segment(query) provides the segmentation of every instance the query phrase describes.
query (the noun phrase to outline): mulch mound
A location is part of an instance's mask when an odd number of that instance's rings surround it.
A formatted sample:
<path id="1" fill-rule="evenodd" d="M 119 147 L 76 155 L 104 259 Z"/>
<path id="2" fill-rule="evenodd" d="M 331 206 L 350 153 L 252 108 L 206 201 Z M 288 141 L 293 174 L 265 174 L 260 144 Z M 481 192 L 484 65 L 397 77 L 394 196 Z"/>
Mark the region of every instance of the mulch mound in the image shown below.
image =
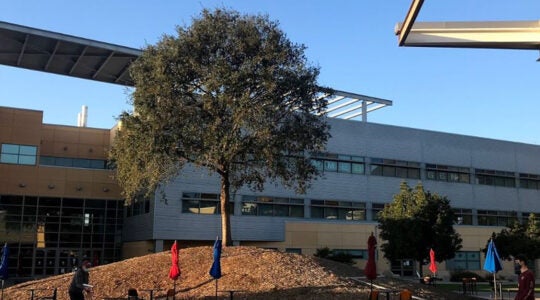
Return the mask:
<path id="1" fill-rule="evenodd" d="M 274 250 L 240 246 L 223 248 L 221 260 L 222 276 L 217 282 L 218 299 L 228 299 L 230 290 L 235 290 L 234 299 L 366 299 L 369 293 L 369 287 L 348 277 L 362 277 L 364 271 L 352 266 L 310 256 L 279 252 Z M 94 287 L 94 299 L 102 299 L 106 297 L 127 297 L 128 290 L 133 288 L 138 290 L 139 296 L 149 300 L 148 290 L 154 290 L 154 298 L 164 297 L 169 289 L 173 289 L 174 281 L 168 278 L 171 261 L 170 251 L 133 258 L 110 264 L 96 267 L 90 269 L 90 282 Z M 208 274 L 213 261 L 212 247 L 206 246 L 181 249 L 179 255 L 181 275 L 176 282 L 176 299 L 215 299 L 216 289 L 216 281 Z M 35 289 L 36 298 L 51 295 L 54 288 L 58 289 L 58 300 L 69 300 L 67 291 L 72 277 L 71 273 L 14 285 L 4 290 L 4 300 L 29 299 L 31 289 Z M 429 299 L 466 299 L 462 295 L 442 294 L 435 288 L 426 286 L 403 280 L 382 278 L 375 281 L 379 284 L 394 289 L 409 289 L 416 295 Z"/>

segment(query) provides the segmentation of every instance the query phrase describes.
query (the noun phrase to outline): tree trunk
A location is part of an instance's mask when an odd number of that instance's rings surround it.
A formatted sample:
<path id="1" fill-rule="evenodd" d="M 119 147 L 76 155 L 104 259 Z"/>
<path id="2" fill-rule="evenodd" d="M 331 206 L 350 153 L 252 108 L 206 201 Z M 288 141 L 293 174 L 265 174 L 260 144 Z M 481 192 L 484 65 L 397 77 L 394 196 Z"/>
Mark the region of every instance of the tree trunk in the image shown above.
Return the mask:
<path id="1" fill-rule="evenodd" d="M 230 185 L 228 173 L 224 173 L 221 177 L 221 187 L 220 198 L 222 237 L 222 244 L 224 247 L 228 246 L 232 246 L 232 239 L 230 221 L 230 210 L 229 212 L 230 204 L 229 206 L 230 200 Z"/>

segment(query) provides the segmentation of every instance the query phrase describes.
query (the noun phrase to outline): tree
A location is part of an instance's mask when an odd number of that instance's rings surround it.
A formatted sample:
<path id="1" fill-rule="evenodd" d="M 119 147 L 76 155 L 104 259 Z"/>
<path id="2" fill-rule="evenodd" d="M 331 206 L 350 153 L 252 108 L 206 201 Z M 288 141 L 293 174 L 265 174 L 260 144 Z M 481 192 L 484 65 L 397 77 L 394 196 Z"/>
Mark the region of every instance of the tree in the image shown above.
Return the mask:
<path id="1" fill-rule="evenodd" d="M 220 205 L 223 245 L 232 246 L 230 225 L 229 202 L 231 190 L 245 186 L 262 191 L 265 181 L 278 182 L 302 194 L 318 174 L 307 154 L 323 150 L 329 136 L 329 127 L 325 118 L 317 115 L 325 110 L 327 101 L 319 96 L 321 89 L 316 82 L 320 68 L 309 65 L 304 53 L 305 47 L 291 42 L 278 27 L 278 23 L 269 20 L 267 16 L 250 16 L 223 9 L 204 10 L 199 18 L 194 19 L 191 27 L 178 27 L 176 36 L 164 35 L 157 44 L 148 46 L 132 65 L 130 71 L 136 90 L 130 95 L 135 111 L 122 113 L 119 118 L 121 125 L 110 154 L 117 166 L 117 176 L 127 202 L 143 190 L 149 195 L 161 184 L 177 176 L 187 163 L 204 169 L 220 176 Z"/>
<path id="2" fill-rule="evenodd" d="M 381 247 L 385 257 L 390 260 L 411 258 L 419 262 L 419 269 L 422 273 L 421 266 L 424 260 L 428 260 L 430 247 L 436 252 L 436 260 L 440 262 L 455 257 L 455 252 L 461 249 L 462 240 L 453 227 L 456 217 L 447 198 L 425 191 L 420 182 L 414 189 L 410 188 L 406 182 L 401 182 L 400 192 L 394 196 L 394 201 L 385 207 L 379 215 L 379 227 L 381 231 L 380 236 L 385 242 Z"/>
<path id="3" fill-rule="evenodd" d="M 540 258 L 540 225 L 535 214 L 530 214 L 527 222 L 521 223 L 517 221 L 513 222 L 506 228 L 502 229 L 500 233 L 493 233 L 492 237 L 497 248 L 498 253 L 501 258 L 510 260 L 518 254 L 523 254 L 530 259 L 535 259 Z M 485 248 L 481 250 L 486 254 L 487 250 L 488 239 Z"/>

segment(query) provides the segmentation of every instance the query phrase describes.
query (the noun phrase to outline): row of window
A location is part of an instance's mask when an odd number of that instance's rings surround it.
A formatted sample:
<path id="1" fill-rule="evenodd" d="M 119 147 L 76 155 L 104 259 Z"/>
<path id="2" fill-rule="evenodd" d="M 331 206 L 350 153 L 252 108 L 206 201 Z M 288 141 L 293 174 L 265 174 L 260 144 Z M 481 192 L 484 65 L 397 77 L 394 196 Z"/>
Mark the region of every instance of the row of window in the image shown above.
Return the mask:
<path id="1" fill-rule="evenodd" d="M 242 196 L 241 211 L 241 215 L 280 217 L 305 218 L 305 199 L 297 198 L 276 197 L 260 196 Z M 309 207 L 310 219 L 342 220 L 349 221 L 364 221 L 368 219 L 367 214 L 366 203 L 362 202 L 312 199 Z M 456 216 L 455 224 L 462 225 L 499 226 L 508 226 L 519 219 L 518 213 L 514 211 L 502 211 L 480 210 L 476 211 L 476 223 L 474 220 L 475 215 L 472 209 L 455 208 L 454 212 Z M 220 209 L 219 194 L 201 193 L 183 193 L 182 200 L 182 213 L 208 214 L 220 214 Z M 376 222 L 378 214 L 384 209 L 386 204 L 382 203 L 372 203 L 371 214 L 371 220 Z M 230 213 L 234 215 L 234 203 L 231 198 L 230 209 Z M 529 217 L 530 213 L 522 213 L 521 216 L 525 222 Z"/>
<path id="2" fill-rule="evenodd" d="M 281 217 L 291 217 L 304 218 L 304 199 L 298 198 L 272 197 L 264 196 L 242 196 L 242 207 L 241 211 L 242 215 L 268 216 Z"/>
<path id="3" fill-rule="evenodd" d="M 516 182 L 519 181 L 519 187 L 529 189 L 540 189 L 540 175 L 520 173 L 517 179 L 515 173 L 506 171 L 482 169 L 474 169 L 475 181 L 476 184 L 508 187 L 516 187 Z M 311 160 L 312 164 L 321 172 L 332 172 L 358 174 L 365 174 L 366 170 L 366 163 L 363 157 L 327 153 L 323 154 L 317 153 Z M 392 177 L 416 179 L 420 179 L 421 175 L 421 164 L 417 162 L 389 159 L 377 158 L 370 158 L 369 171 L 369 175 Z M 471 183 L 471 173 L 470 168 L 466 167 L 453 166 L 425 163 L 426 179 L 430 180 L 461 183 Z"/>
<path id="4" fill-rule="evenodd" d="M 341 173 L 364 174 L 365 172 L 365 163 L 363 157 L 330 153 L 317 153 L 312 155 L 311 163 L 316 167 L 318 171 L 323 172 L 337 172 Z"/>
<path id="5" fill-rule="evenodd" d="M 426 164 L 426 178 L 430 180 L 466 183 L 470 183 L 470 172 L 469 168 L 443 165 L 435 164 Z"/>
<path id="6" fill-rule="evenodd" d="M 40 165 L 51 166 L 56 166 L 78 168 L 101 169 L 107 169 L 107 160 L 94 159 L 74 158 L 60 157 L 44 156 L 40 156 L 39 161 Z"/>
<path id="7" fill-rule="evenodd" d="M 182 198 L 182 213 L 208 214 L 221 214 L 220 201 L 219 194 L 203 193 L 183 193 Z M 234 211 L 234 203 L 232 198 L 229 208 L 231 215 Z"/>
<path id="8" fill-rule="evenodd" d="M 458 251 L 453 259 L 446 260 L 446 266 L 447 270 L 453 271 L 466 270 L 480 270 L 480 252 L 476 251 Z"/>
<path id="9" fill-rule="evenodd" d="M 312 155 L 311 163 L 321 172 L 333 172 L 355 174 L 365 174 L 365 157 L 328 153 L 317 153 Z M 378 158 L 370 158 L 369 175 L 416 179 L 420 179 L 421 164 L 417 162 Z M 470 169 L 466 167 L 451 166 L 427 163 L 425 167 L 426 173 L 426 179 L 431 180 L 461 183 L 471 183 Z M 35 165 L 37 160 L 37 146 L 10 144 L 1 144 L 0 163 L 27 165 Z M 39 160 L 40 165 L 97 169 L 107 169 L 108 165 L 106 160 L 61 157 L 41 156 Z M 516 187 L 516 177 L 513 172 L 482 169 L 475 169 L 475 184 L 510 187 Z M 529 189 L 540 189 L 540 175 L 520 173 L 518 178 L 519 187 Z"/>
<path id="10" fill-rule="evenodd" d="M 9 236 L 16 242 L 10 245 L 10 257 L 17 260 L 10 266 L 10 274 L 20 277 L 62 274 L 71 271 L 71 266 L 68 261 L 68 256 L 70 252 L 74 255 L 82 249 L 95 261 L 101 263 L 107 263 L 120 260 L 121 250 L 121 239 L 123 224 L 123 201 L 117 200 L 27 196 L 11 195 L 0 195 L 0 236 L 4 237 Z"/>
<path id="11" fill-rule="evenodd" d="M 325 219 L 346 220 L 366 220 L 366 214 L 365 203 L 357 202 L 342 201 L 328 200 L 311 200 L 311 218 Z"/>
<path id="12" fill-rule="evenodd" d="M 10 144 L 2 144 L 0 152 L 0 163 L 24 165 L 36 165 L 37 159 L 37 146 Z M 98 159 L 71 158 L 65 157 L 41 156 L 39 159 L 39 165 L 54 166 L 96 169 L 107 169 L 107 161 Z"/>

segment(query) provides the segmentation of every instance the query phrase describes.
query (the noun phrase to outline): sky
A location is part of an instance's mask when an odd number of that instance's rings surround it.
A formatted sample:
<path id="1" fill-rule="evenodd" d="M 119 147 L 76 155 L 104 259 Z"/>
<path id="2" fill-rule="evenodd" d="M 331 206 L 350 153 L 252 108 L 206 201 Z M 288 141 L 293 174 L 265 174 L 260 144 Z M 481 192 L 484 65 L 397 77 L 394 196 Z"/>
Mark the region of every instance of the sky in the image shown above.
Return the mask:
<path id="1" fill-rule="evenodd" d="M 309 61 L 320 68 L 318 84 L 340 90 L 394 101 L 392 105 L 370 113 L 367 118 L 370 122 L 540 145 L 540 91 L 539 78 L 540 72 L 539 51 L 513 50 L 399 47 L 394 32 L 395 24 L 403 21 L 412 0 L 326 0 L 278 0 L 266 1 L 244 0 L 227 1 L 187 0 L 180 1 L 104 0 L 85 1 L 35 0 L 1 0 L 0 21 L 141 49 L 158 41 L 165 34 L 174 34 L 176 26 L 186 27 L 200 14 L 202 9 L 228 8 L 247 14 L 263 14 L 278 22 L 290 41 L 307 46 L 306 54 Z M 44 112 L 44 123 L 77 126 L 77 115 L 84 104 L 88 106 L 88 127 L 111 128 L 116 122 L 116 117 L 124 110 L 130 110 L 129 99 L 130 90 L 123 86 L 0 65 L 0 106 L 40 110 Z M 526 21 L 540 19 L 540 0 L 462 0 L 446 1 L 426 0 L 416 21 Z"/>

